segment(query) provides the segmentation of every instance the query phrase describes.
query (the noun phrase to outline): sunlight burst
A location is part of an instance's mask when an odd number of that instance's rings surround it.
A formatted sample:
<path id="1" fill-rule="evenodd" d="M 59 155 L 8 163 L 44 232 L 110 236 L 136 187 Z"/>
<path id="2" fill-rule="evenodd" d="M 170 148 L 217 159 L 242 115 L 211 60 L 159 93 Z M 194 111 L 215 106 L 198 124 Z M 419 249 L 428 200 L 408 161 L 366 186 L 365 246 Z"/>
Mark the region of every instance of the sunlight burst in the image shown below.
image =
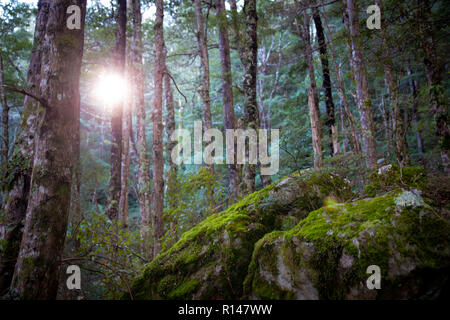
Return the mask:
<path id="1" fill-rule="evenodd" d="M 120 102 L 123 102 L 125 98 L 128 91 L 127 88 L 127 84 L 125 80 L 120 74 L 108 72 L 99 77 L 96 84 L 94 88 L 94 94 L 96 98 L 102 103 L 103 107 L 109 109 L 114 108 L 115 105 Z"/>

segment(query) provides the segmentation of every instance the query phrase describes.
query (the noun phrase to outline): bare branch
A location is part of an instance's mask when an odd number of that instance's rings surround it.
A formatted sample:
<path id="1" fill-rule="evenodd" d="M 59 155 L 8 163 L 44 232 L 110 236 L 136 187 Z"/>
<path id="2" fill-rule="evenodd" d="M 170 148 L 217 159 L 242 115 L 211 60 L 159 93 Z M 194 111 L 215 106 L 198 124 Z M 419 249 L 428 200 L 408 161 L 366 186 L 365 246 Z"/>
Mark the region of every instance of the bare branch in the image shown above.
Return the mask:
<path id="1" fill-rule="evenodd" d="M 48 103 L 47 102 L 44 98 L 40 97 L 37 96 L 31 93 L 24 89 L 17 88 L 7 85 L 3 85 L 4 88 L 10 91 L 11 91 L 23 94 L 32 98 L 36 100 L 41 103 L 41 105 L 47 108 L 48 107 Z"/>

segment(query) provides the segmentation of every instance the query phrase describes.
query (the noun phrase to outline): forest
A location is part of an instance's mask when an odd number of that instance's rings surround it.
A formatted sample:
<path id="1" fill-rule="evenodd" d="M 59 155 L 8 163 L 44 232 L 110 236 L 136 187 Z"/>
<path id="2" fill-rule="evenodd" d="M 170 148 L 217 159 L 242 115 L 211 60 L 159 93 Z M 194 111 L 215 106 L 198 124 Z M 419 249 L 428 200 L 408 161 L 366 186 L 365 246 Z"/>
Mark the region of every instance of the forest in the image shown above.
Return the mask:
<path id="1" fill-rule="evenodd" d="M 450 296 L 450 145 L 449 97 L 450 5 L 441 0 L 14 0 L 0 0 L 0 300 L 356 300 L 441 299 Z"/>

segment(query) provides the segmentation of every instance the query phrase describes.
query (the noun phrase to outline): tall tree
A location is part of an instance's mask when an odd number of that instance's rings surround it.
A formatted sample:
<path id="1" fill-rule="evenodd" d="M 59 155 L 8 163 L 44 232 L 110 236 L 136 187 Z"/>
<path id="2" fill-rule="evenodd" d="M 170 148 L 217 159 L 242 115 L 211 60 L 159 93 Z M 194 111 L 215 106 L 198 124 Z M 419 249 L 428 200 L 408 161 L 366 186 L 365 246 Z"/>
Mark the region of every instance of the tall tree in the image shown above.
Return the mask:
<path id="1" fill-rule="evenodd" d="M 4 84 L 4 67 L 2 54 L 0 51 L 0 101 L 2 105 L 2 140 L 0 145 L 1 147 L 1 164 L 6 165 L 8 159 L 9 139 L 9 108 L 5 94 L 5 90 L 3 86 Z"/>
<path id="2" fill-rule="evenodd" d="M 118 220 L 123 228 L 128 228 L 129 210 L 130 162 L 131 134 L 132 130 L 132 113 L 134 96 L 131 88 L 133 83 L 132 79 L 133 75 L 133 53 L 131 49 L 132 44 L 127 33 L 125 72 L 125 79 L 127 90 L 124 101 L 124 106 L 122 128 L 122 145 L 121 184 L 121 192 L 119 206 L 119 215 Z M 131 1 L 127 1 L 127 27 L 132 27 L 130 19 L 132 15 L 132 5 Z"/>
<path id="3" fill-rule="evenodd" d="M 341 113 L 342 127 L 343 133 L 345 130 L 344 114 L 347 119 L 350 126 L 350 134 L 351 136 L 349 140 L 352 149 L 355 154 L 358 155 L 361 153 L 360 145 L 358 139 L 357 132 L 355 126 L 355 122 L 351 113 L 349 109 L 347 98 L 346 99 L 344 84 L 342 78 L 342 62 L 339 66 L 337 63 L 337 59 L 332 36 L 329 26 L 327 17 L 324 13 L 323 17 L 328 33 L 330 47 L 332 56 L 332 60 L 335 68 L 336 76 L 338 84 L 338 91 L 340 99 Z"/>
<path id="4" fill-rule="evenodd" d="M 128 219 L 129 213 L 128 209 L 129 205 L 129 187 L 130 165 L 130 140 L 132 125 L 132 111 L 133 97 L 131 93 L 127 92 L 124 104 L 123 120 L 122 127 L 123 125 L 122 138 L 123 143 L 122 146 L 122 157 L 121 172 L 122 180 L 121 193 L 119 205 L 119 218 L 118 220 L 124 228 L 128 228 Z M 125 78 L 127 85 L 131 84 L 131 79 L 132 75 L 131 68 L 131 54 L 127 47 L 127 52 Z"/>
<path id="5" fill-rule="evenodd" d="M 41 102 L 30 95 L 39 96 L 39 87 L 44 46 L 43 45 L 47 27 L 47 23 L 51 0 L 39 0 L 34 35 L 34 43 L 27 75 L 27 91 L 29 94 L 24 99 L 22 115 L 20 124 L 12 153 L 7 164 L 10 175 L 6 191 L 5 220 L 0 225 L 0 238 L 5 244 L 0 252 L 0 294 L 4 293 L 9 288 L 14 270 L 15 262 L 18 256 L 23 233 L 24 222 L 29 198 L 32 167 L 32 162 L 34 158 L 35 144 L 35 137 L 38 125 L 42 120 L 43 110 L 43 106 Z"/>
<path id="6" fill-rule="evenodd" d="M 244 100 L 244 121 L 243 125 L 245 130 L 251 129 L 256 131 L 260 126 L 259 112 L 257 102 L 257 93 L 256 89 L 257 79 L 258 48 L 257 35 L 257 19 L 256 1 L 252 0 L 248 0 L 244 1 L 245 31 L 241 33 L 237 17 L 237 6 L 235 0 L 231 0 L 232 18 L 240 55 L 241 61 L 244 67 L 244 78 L 243 82 Z M 245 173 L 244 181 L 247 193 L 251 193 L 255 191 L 255 187 L 256 165 L 247 162 L 244 169 Z M 249 146 L 247 143 L 246 152 L 247 161 L 249 161 Z"/>
<path id="7" fill-rule="evenodd" d="M 395 150 L 398 164 L 402 167 L 409 165 L 409 152 L 406 137 L 406 130 L 400 103 L 399 98 L 398 86 L 394 78 L 395 76 L 393 70 L 392 57 L 388 54 L 393 51 L 389 49 L 389 44 L 387 40 L 387 36 L 385 31 L 385 27 L 380 29 L 381 43 L 383 50 L 382 56 L 385 75 L 385 82 L 391 106 L 393 107 L 393 125 Z M 375 0 L 380 10 L 383 17 L 383 13 L 381 0 Z"/>
<path id="8" fill-rule="evenodd" d="M 200 0 L 195 0 L 196 21 L 197 29 L 197 46 L 200 57 L 201 71 L 201 84 L 199 92 L 202 100 L 203 114 L 203 130 L 205 131 L 212 128 L 211 104 L 210 91 L 210 80 L 209 55 L 207 45 L 207 29 L 208 21 L 204 21 Z M 214 205 L 213 187 L 208 192 L 209 202 Z M 206 166 L 210 173 L 214 175 L 214 163 Z"/>
<path id="9" fill-rule="evenodd" d="M 296 17 L 295 20 L 298 34 L 303 39 L 304 45 L 304 54 L 308 70 L 310 85 L 308 91 L 308 102 L 310 121 L 312 132 L 312 143 L 314 154 L 314 169 L 322 168 L 322 164 L 323 158 L 321 141 L 322 137 L 321 128 L 321 123 L 319 105 L 319 101 L 317 93 L 317 89 L 314 70 L 314 66 L 311 43 L 310 36 L 310 17 L 307 12 L 307 6 L 310 1 L 304 1 L 302 10 L 303 14 L 303 24 L 301 28 Z M 296 0 L 297 5 L 298 7 L 298 2 Z"/>
<path id="10" fill-rule="evenodd" d="M 45 102 L 43 116 L 35 133 L 37 141 L 34 157 L 31 190 L 27 211 L 23 236 L 11 286 L 11 295 L 27 299 L 56 299 L 60 271 L 61 259 L 68 221 L 74 150 L 74 134 L 76 126 L 76 112 L 80 103 L 79 82 L 84 39 L 84 19 L 86 11 L 86 0 L 62 0 L 57 2 L 51 1 L 44 35 L 41 43 L 42 51 L 41 61 L 46 63 L 40 74 L 39 94 Z M 67 8 L 75 3 L 81 10 L 81 29 L 68 30 L 67 25 Z"/>
<path id="11" fill-rule="evenodd" d="M 332 95 L 330 71 L 326 44 L 324 31 L 320 15 L 319 8 L 315 5 L 312 10 L 313 10 L 313 17 L 317 35 L 319 47 L 321 64 L 322 66 L 322 77 L 323 75 L 322 86 L 324 91 L 325 101 L 327 116 L 325 123 L 329 129 L 329 134 L 331 142 L 331 155 L 336 155 L 340 153 L 340 147 L 338 138 L 338 131 L 335 118 L 335 108 Z"/>
<path id="12" fill-rule="evenodd" d="M 141 0 L 132 0 L 133 20 L 133 43 L 132 47 L 133 61 L 133 70 L 134 76 L 133 80 L 134 96 L 136 115 L 137 137 L 138 177 L 138 199 L 140 211 L 140 235 L 143 243 L 142 248 L 143 254 L 148 257 L 152 249 L 148 246 L 151 240 L 151 185 L 149 168 L 150 164 L 146 139 L 146 115 L 144 93 L 144 79 L 142 55 L 143 51 L 142 36 L 142 25 Z"/>
<path id="13" fill-rule="evenodd" d="M 216 13 L 218 21 L 219 47 L 222 75 L 222 91 L 224 110 L 224 118 L 225 130 L 235 128 L 235 119 L 233 98 L 232 85 L 231 63 L 230 58 L 230 47 L 228 33 L 228 20 L 226 14 L 224 0 L 216 0 Z M 238 197 L 238 188 L 240 181 L 235 161 L 231 164 L 228 164 L 229 174 L 229 201 L 232 201 Z"/>
<path id="14" fill-rule="evenodd" d="M 435 133 L 438 139 L 442 165 L 445 172 L 450 173 L 450 124 L 448 106 L 446 102 L 446 95 L 444 90 L 443 77 L 444 64 L 441 62 L 437 53 L 437 40 L 434 34 L 435 28 L 432 17 L 432 8 L 435 2 L 424 0 L 420 10 L 420 24 L 422 27 L 422 32 L 418 32 L 422 47 L 424 54 L 423 62 L 425 66 L 429 85 L 430 109 L 434 119 L 435 125 Z"/>
<path id="15" fill-rule="evenodd" d="M 204 122 L 203 125 L 205 131 L 212 128 L 212 123 L 211 110 L 210 103 L 211 105 L 210 92 L 210 82 L 209 59 L 209 55 L 207 45 L 207 35 L 205 31 L 204 21 L 203 16 L 200 0 L 195 0 L 196 19 L 197 29 L 197 46 L 200 57 L 201 69 L 201 84 L 200 93 L 202 101 Z M 211 165 L 212 173 L 214 168 Z"/>
<path id="16" fill-rule="evenodd" d="M 419 124 L 420 120 L 420 115 L 418 109 L 418 103 L 417 84 L 415 79 L 409 79 L 409 85 L 410 91 L 412 98 L 412 118 L 416 132 L 417 147 L 420 157 L 423 157 L 424 149 L 423 143 L 422 130 Z M 410 76 L 412 75 L 412 71 L 408 68 L 408 75 Z"/>
<path id="17" fill-rule="evenodd" d="M 178 190 L 177 175 L 177 168 L 176 164 L 172 160 L 172 152 L 176 146 L 176 142 L 171 141 L 171 137 L 175 130 L 176 123 L 175 122 L 175 104 L 174 100 L 173 93 L 169 71 L 166 64 L 164 66 L 164 91 L 165 95 L 166 117 L 166 128 L 168 140 L 166 153 L 168 156 L 169 165 L 169 169 L 167 175 L 167 195 L 168 205 L 171 209 L 177 207 L 177 194 Z M 170 220 L 170 229 L 173 235 L 176 233 L 176 228 L 177 222 L 173 216 Z M 163 52 L 166 56 L 166 47 Z"/>
<path id="18" fill-rule="evenodd" d="M 123 100 L 115 101 L 112 109 L 111 126 L 112 137 L 111 146 L 111 175 L 109 187 L 110 195 L 110 202 L 107 211 L 107 215 L 112 221 L 116 221 L 118 219 L 120 198 L 121 194 L 121 190 L 122 148 L 122 136 Z M 126 37 L 127 11 L 126 0 L 117 0 L 117 6 L 118 4 L 116 19 L 117 23 L 115 55 L 114 67 L 115 71 L 119 77 L 124 78 L 126 51 Z"/>
<path id="19" fill-rule="evenodd" d="M 369 87 L 365 61 L 363 51 L 361 44 L 361 37 L 358 16 L 358 7 L 354 0 L 346 0 L 349 24 L 349 28 L 351 40 L 351 46 L 352 56 L 351 63 L 353 67 L 355 81 L 356 83 L 356 102 L 358 110 L 360 114 L 360 119 L 362 131 L 362 143 L 363 149 L 366 159 L 366 165 L 371 168 L 376 167 L 377 163 L 377 149 L 375 137 L 375 130 L 372 109 L 372 105 L 369 92 Z"/>
<path id="20" fill-rule="evenodd" d="M 154 27 L 155 35 L 155 58 L 154 81 L 154 88 L 155 86 L 153 105 L 153 144 L 152 148 L 153 154 L 153 221 L 154 243 L 154 258 L 160 251 L 162 238 L 164 234 L 163 214 L 164 198 L 164 167 L 163 148 L 162 135 L 163 131 L 162 114 L 162 101 L 163 77 L 165 64 L 164 49 L 164 41 L 163 20 L 164 16 L 163 7 L 163 0 L 156 0 L 156 18 Z"/>

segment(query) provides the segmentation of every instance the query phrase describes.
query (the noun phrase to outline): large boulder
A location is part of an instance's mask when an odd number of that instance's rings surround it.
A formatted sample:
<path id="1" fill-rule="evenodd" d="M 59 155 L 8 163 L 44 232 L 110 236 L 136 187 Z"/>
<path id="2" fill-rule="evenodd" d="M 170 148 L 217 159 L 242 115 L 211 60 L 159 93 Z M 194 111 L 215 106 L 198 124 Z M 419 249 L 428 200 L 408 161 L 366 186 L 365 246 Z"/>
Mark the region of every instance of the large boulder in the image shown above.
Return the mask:
<path id="1" fill-rule="evenodd" d="M 162 253 L 146 266 L 142 275 L 133 284 L 131 288 L 134 299 L 237 299 L 243 295 L 243 283 L 247 273 L 256 242 L 266 234 L 274 230 L 287 230 L 292 228 L 311 211 L 323 207 L 324 200 L 331 197 L 337 201 L 347 201 L 353 196 L 348 181 L 332 173 L 306 170 L 280 180 L 281 181 L 252 194 L 220 213 L 214 214 L 184 234 L 172 248 Z"/>
<path id="2" fill-rule="evenodd" d="M 449 223 L 427 204 L 418 189 L 397 189 L 380 196 L 347 203 L 328 201 L 327 205 L 311 213 L 294 228 L 287 231 L 278 231 L 268 234 L 256 243 L 248 274 L 244 286 L 244 296 L 253 299 L 390 299 L 435 298 L 439 296 L 449 279 L 450 255 L 449 239 L 450 233 Z M 381 273 L 381 289 L 369 289 L 366 282 L 371 274 L 367 274 L 367 268 L 372 265 L 378 266 Z"/>
<path id="3" fill-rule="evenodd" d="M 374 170 L 369 176 L 369 183 L 365 186 L 365 190 L 368 196 L 372 197 L 378 195 L 400 188 L 414 188 L 422 190 L 426 187 L 428 178 L 424 169 L 419 167 L 400 167 L 394 164 L 388 164 Z"/>

